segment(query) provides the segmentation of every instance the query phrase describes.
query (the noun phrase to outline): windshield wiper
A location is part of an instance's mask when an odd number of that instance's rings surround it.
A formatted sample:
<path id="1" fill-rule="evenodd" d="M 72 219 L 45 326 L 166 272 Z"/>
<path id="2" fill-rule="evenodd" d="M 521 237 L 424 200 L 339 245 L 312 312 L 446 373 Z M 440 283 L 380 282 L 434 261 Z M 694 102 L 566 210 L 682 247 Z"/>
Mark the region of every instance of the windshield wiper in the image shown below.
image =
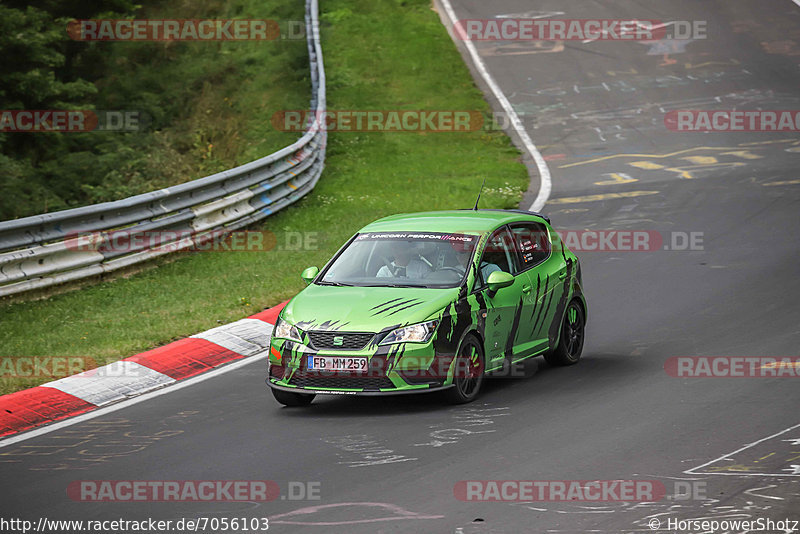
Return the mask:
<path id="1" fill-rule="evenodd" d="M 350 287 L 356 287 L 352 284 L 347 284 L 339 282 L 321 281 L 316 283 L 319 285 L 328 286 Z"/>

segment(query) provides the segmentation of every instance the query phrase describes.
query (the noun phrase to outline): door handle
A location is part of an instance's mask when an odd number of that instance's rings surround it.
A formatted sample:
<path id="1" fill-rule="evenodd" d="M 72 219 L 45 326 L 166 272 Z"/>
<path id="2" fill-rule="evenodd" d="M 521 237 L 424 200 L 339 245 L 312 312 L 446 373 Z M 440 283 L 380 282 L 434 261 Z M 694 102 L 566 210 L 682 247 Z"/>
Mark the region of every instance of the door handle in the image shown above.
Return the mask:
<path id="1" fill-rule="evenodd" d="M 524 285 L 522 289 L 523 293 L 525 293 L 527 294 L 531 292 L 532 286 L 528 285 Z"/>

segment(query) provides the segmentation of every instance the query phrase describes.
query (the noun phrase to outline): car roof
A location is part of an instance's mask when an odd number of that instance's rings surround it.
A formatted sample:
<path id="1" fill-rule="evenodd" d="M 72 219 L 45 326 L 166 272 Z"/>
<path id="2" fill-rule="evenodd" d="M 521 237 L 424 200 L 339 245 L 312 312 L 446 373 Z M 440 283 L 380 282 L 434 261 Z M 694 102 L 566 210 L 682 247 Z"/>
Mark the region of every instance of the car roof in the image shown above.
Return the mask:
<path id="1" fill-rule="evenodd" d="M 360 232 L 409 231 L 458 233 L 485 233 L 503 224 L 525 221 L 544 222 L 549 220 L 543 215 L 522 210 L 480 209 L 482 210 L 461 210 L 439 211 L 399 214 L 386 217 L 373 222 L 363 228 Z"/>

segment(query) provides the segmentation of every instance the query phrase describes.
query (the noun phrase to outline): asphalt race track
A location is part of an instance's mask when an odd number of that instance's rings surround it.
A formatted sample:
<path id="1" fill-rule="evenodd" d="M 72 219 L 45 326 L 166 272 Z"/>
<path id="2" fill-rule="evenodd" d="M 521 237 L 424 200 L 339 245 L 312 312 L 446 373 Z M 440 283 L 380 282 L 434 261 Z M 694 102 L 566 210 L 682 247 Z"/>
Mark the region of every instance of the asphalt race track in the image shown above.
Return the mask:
<path id="1" fill-rule="evenodd" d="M 800 136 L 795 132 L 675 132 L 665 128 L 664 113 L 683 109 L 800 110 L 800 8 L 789 0 L 686 1 L 460 0 L 453 5 L 459 18 L 488 19 L 496 16 L 707 21 L 707 38 L 678 43 L 609 42 L 475 43 L 488 68 L 514 106 L 549 164 L 554 189 L 544 210 L 562 230 L 632 230 L 657 232 L 663 241 L 648 251 L 580 251 L 589 313 L 583 360 L 575 367 L 551 369 L 538 358 L 528 364 L 526 377 L 492 379 L 477 403 L 453 408 L 425 396 L 386 398 L 318 398 L 309 409 L 282 409 L 264 386 L 265 363 L 257 362 L 142 403 L 0 449 L 2 515 L 33 519 L 172 519 L 206 517 L 268 517 L 273 532 L 423 532 L 427 533 L 534 532 L 650 532 L 653 518 L 667 531 L 667 519 L 800 519 L 800 389 L 796 378 L 674 378 L 663 369 L 668 358 L 678 356 L 797 356 L 800 337 Z M 277 481 L 285 498 L 266 503 L 75 502 L 66 495 L 69 483 L 82 480 L 255 480 Z M 456 483 L 467 480 L 640 480 L 661 480 L 669 495 L 656 502 L 464 502 L 453 496 Z M 319 500 L 293 500 L 288 493 L 291 482 L 318 483 Z M 690 498 L 675 498 L 676 482 L 695 489 Z M 694 246 L 685 246 L 685 238 L 694 234 Z M 536 195 L 536 181 L 525 205 Z"/>

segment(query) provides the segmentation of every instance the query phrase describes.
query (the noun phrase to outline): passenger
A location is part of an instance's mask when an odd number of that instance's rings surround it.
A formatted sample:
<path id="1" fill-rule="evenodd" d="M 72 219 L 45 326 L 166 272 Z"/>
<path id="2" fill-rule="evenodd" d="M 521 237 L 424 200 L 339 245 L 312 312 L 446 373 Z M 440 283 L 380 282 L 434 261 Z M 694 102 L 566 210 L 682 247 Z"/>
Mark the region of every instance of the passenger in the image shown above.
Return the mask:
<path id="1" fill-rule="evenodd" d="M 387 265 L 382 266 L 377 272 L 376 277 L 392 277 L 421 279 L 431 272 L 431 268 L 424 262 L 419 259 L 412 259 L 410 251 L 406 248 L 396 252 L 394 260 L 391 263 L 391 267 Z"/>

